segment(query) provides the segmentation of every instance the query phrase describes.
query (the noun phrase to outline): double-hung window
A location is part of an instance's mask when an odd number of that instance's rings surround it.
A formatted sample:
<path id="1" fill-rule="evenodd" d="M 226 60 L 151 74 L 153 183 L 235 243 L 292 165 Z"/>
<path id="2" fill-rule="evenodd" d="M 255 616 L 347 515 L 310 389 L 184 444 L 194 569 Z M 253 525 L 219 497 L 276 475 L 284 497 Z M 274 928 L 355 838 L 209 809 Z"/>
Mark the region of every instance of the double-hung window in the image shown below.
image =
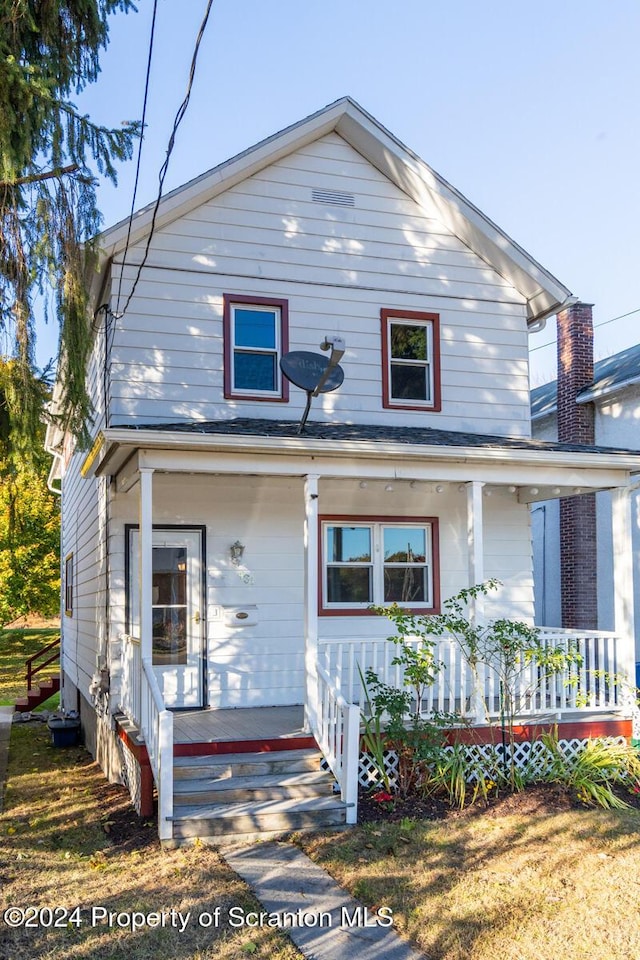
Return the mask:
<path id="1" fill-rule="evenodd" d="M 74 564 L 73 553 L 69 553 L 65 558 L 64 569 L 64 607 L 65 615 L 69 617 L 73 616 L 74 604 Z"/>
<path id="2" fill-rule="evenodd" d="M 436 411 L 441 410 L 440 380 L 439 315 L 430 313 L 384 309 L 381 311 L 382 329 L 383 391 L 383 406 L 387 408 L 416 409 Z"/>
<path id="3" fill-rule="evenodd" d="M 280 371 L 280 359 L 288 349 L 288 305 L 286 300 L 224 295 L 224 378 L 225 398 L 283 401 L 288 401 L 288 385 Z"/>
<path id="4" fill-rule="evenodd" d="M 437 571 L 438 539 L 437 519 L 432 518 L 321 517 L 322 552 L 322 610 L 323 614 L 368 612 L 369 606 L 396 603 L 413 610 L 435 612 L 438 607 L 438 575 Z"/>

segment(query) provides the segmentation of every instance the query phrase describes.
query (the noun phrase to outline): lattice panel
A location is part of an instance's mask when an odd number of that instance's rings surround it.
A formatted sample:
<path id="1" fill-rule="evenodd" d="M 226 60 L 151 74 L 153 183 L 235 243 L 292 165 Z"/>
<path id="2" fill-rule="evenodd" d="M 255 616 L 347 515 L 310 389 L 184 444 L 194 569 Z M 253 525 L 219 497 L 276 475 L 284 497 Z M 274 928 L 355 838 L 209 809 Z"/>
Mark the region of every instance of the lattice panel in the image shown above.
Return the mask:
<path id="1" fill-rule="evenodd" d="M 118 747 L 122 762 L 121 772 L 124 785 L 126 786 L 130 794 L 132 803 L 137 813 L 140 815 L 142 808 L 142 785 L 140 765 L 134 756 L 124 743 L 118 737 Z"/>
<path id="2" fill-rule="evenodd" d="M 503 770 L 504 756 L 502 744 L 485 744 L 483 745 L 468 745 L 464 747 L 467 759 L 476 768 L 471 775 L 471 779 L 476 780 L 480 777 L 492 779 Z M 517 769 L 531 777 L 542 777 L 550 764 L 550 756 L 548 750 L 540 739 L 535 741 L 515 744 L 515 764 Z M 380 776 L 371 755 L 361 752 L 358 779 L 361 786 L 366 789 L 372 789 L 381 785 Z M 589 739 L 562 739 L 557 743 L 567 759 L 572 760 L 586 747 Z M 385 767 L 394 785 L 398 764 L 398 758 L 395 751 L 386 751 L 384 757 Z M 622 737 L 602 738 L 604 742 L 614 744 L 623 744 L 627 741 Z M 452 752 L 452 748 L 445 748 L 448 752 Z"/>

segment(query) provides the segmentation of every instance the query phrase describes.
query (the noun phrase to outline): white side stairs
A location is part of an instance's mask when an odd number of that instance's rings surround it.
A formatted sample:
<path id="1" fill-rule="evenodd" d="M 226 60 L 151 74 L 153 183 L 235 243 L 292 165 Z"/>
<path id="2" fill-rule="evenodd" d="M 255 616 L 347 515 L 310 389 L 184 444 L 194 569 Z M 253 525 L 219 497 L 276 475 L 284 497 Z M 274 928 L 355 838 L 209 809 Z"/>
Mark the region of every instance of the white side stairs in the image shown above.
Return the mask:
<path id="1" fill-rule="evenodd" d="M 346 806 L 333 791 L 334 780 L 330 772 L 321 769 L 322 754 L 317 749 L 301 749 L 274 752 L 174 757 L 174 795 L 173 842 L 198 837 L 214 837 L 317 829 L 345 825 Z"/>

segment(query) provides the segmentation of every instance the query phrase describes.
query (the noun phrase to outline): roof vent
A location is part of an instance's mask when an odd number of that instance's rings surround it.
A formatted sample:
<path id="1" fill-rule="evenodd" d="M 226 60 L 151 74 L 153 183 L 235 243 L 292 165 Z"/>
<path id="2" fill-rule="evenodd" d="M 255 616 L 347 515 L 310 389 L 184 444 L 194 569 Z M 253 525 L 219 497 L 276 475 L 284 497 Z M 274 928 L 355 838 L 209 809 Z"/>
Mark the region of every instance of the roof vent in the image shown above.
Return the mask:
<path id="1" fill-rule="evenodd" d="M 351 194 L 333 190 L 312 189 L 312 201 L 315 202 L 340 206 L 355 207 L 355 197 Z"/>

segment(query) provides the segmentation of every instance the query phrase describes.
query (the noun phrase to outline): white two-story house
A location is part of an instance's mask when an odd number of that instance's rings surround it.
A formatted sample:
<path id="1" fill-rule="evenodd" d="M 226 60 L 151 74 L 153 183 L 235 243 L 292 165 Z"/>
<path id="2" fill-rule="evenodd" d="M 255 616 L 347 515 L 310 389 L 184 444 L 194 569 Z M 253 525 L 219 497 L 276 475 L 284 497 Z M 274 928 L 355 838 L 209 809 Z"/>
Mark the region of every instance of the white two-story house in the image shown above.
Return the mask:
<path id="1" fill-rule="evenodd" d="M 389 623 L 368 608 L 395 601 L 427 614 L 462 588 L 496 576 L 504 586 L 472 614 L 534 620 L 530 504 L 589 489 L 614 489 L 619 542 L 629 535 L 625 488 L 640 456 L 531 439 L 527 340 L 570 297 L 569 291 L 465 198 L 353 101 L 345 97 L 166 195 L 156 213 L 149 207 L 100 235 L 100 270 L 93 280 L 95 345 L 87 374 L 95 409 L 92 449 L 81 451 L 52 425 L 47 438 L 63 493 L 63 696 L 66 709 L 80 709 L 85 739 L 111 777 L 127 776 L 141 808 L 148 807 L 153 780 L 158 791 L 160 837 L 168 842 L 224 830 L 354 820 L 357 784 L 359 667 L 389 665 Z M 248 775 L 237 757 L 288 754 L 291 766 L 273 764 L 243 797 L 204 790 L 225 762 L 224 776 Z M 619 670 L 633 662 L 624 587 L 629 565 L 623 549 L 617 558 L 616 634 L 601 640 Z M 340 785 L 340 796 L 317 796 L 304 768 L 319 745 Z M 301 374 L 318 379 L 329 357 L 327 342 L 344 349 L 338 370 L 317 397 L 296 384 Z M 465 679 L 452 661 L 436 702 L 466 710 Z M 614 730 L 627 730 L 616 704 L 599 702 Z M 201 783 L 196 797 L 184 784 Z"/>

